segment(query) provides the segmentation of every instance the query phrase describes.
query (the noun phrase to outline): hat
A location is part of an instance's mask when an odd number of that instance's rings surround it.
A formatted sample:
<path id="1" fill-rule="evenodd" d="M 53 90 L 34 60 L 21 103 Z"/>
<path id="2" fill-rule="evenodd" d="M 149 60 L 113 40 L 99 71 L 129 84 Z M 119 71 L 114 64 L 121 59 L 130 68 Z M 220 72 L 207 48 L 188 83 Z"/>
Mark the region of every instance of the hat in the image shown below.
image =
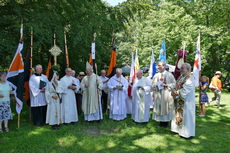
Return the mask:
<path id="1" fill-rule="evenodd" d="M 79 75 L 81 76 L 85 76 L 85 73 L 84 72 L 80 72 Z"/>
<path id="2" fill-rule="evenodd" d="M 220 71 L 216 71 L 215 75 L 220 74 L 222 73 Z"/>
<path id="3" fill-rule="evenodd" d="M 86 64 L 86 70 L 92 71 L 93 69 L 91 65 L 90 65 L 88 61 Z"/>

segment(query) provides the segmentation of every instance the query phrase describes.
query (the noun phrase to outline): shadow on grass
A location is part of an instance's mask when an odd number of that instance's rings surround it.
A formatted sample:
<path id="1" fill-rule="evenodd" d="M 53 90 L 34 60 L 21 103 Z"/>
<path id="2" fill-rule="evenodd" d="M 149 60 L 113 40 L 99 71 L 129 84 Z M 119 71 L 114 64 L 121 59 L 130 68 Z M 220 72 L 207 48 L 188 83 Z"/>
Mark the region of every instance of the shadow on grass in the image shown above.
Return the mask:
<path id="1" fill-rule="evenodd" d="M 198 117 L 198 111 L 196 111 L 196 136 L 194 139 L 188 140 L 181 138 L 176 134 L 171 133 L 170 129 L 166 129 L 157 127 L 158 123 L 150 119 L 150 122 L 146 124 L 138 124 L 133 122 L 130 115 L 123 121 L 118 122 L 109 119 L 107 114 L 105 115 L 104 120 L 98 123 L 96 122 L 90 123 L 83 121 L 83 116 L 79 116 L 79 122 L 73 125 L 66 126 L 62 125 L 60 130 L 56 131 L 51 130 L 50 126 L 38 127 L 34 127 L 31 121 L 28 120 L 28 112 L 29 108 L 25 106 L 22 112 L 21 128 L 17 130 L 17 121 L 15 113 L 14 116 L 14 120 L 10 122 L 10 133 L 0 135 L 0 144 L 1 152 L 40 152 L 85 152 L 117 152 L 115 153 L 124 152 L 138 152 L 136 153 L 160 152 L 228 152 L 230 149 L 228 145 L 230 135 L 229 131 L 230 121 L 229 106 L 225 103 L 221 106 L 225 107 L 220 110 L 215 107 L 212 102 L 211 106 L 207 106 L 207 115 L 203 118 Z"/>

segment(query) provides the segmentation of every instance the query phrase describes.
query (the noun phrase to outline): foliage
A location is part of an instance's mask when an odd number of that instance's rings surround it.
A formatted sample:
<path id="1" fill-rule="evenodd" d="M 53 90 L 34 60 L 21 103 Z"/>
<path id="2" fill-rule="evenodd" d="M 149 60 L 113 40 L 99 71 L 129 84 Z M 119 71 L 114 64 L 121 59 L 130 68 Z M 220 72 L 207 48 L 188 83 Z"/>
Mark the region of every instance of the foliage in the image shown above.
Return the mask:
<path id="1" fill-rule="evenodd" d="M 129 24 L 126 24 L 126 29 L 118 34 L 119 39 L 118 54 L 118 62 L 120 67 L 131 63 L 130 51 L 137 48 L 141 67 L 150 65 L 151 51 L 152 46 L 154 49 L 155 59 L 158 60 L 160 49 L 164 37 L 166 41 L 167 62 L 172 65 L 176 64 L 178 50 L 183 48 L 184 40 L 186 43 L 186 50 L 188 50 L 187 60 L 192 66 L 194 62 L 196 50 L 196 45 L 198 34 L 201 33 L 201 41 L 202 75 L 206 75 L 211 78 L 215 72 L 220 69 L 223 73 L 223 83 L 226 88 L 229 83 L 230 75 L 229 71 L 230 67 L 230 18 L 229 14 L 230 10 L 230 4 L 228 0 L 218 1 L 204 1 L 202 0 L 192 1 L 174 0 L 160 1 L 139 0 L 129 1 L 123 4 L 134 8 L 140 8 L 133 12 L 134 20 L 129 20 Z"/>
<path id="2" fill-rule="evenodd" d="M 109 6 L 104 2 L 100 0 L 26 0 L 2 0 L 0 3 L 0 21 L 0 59 L 2 62 L 0 66 L 1 71 L 7 69 L 14 55 L 19 39 L 19 29 L 21 20 L 23 20 L 24 26 L 24 36 L 25 40 L 24 51 L 24 56 L 29 48 L 30 36 L 30 28 L 33 27 L 34 35 L 34 40 L 33 65 L 40 63 L 46 68 L 48 64 L 49 50 L 53 44 L 53 34 L 56 33 L 57 37 L 57 44 L 64 52 L 64 29 L 67 33 L 67 38 L 70 61 L 70 66 L 78 72 L 84 71 L 85 63 L 88 59 L 94 32 L 97 32 L 96 43 L 96 62 L 99 69 L 103 68 L 108 69 L 111 55 L 112 34 L 115 34 L 117 47 L 117 66 L 119 67 L 131 64 L 130 57 L 130 51 L 137 48 L 141 66 L 148 66 L 150 62 L 151 51 L 151 47 L 154 47 L 155 58 L 157 61 L 163 38 L 166 39 L 167 62 L 174 65 L 176 64 L 177 54 L 178 50 L 182 48 L 185 40 L 188 52 L 187 61 L 193 66 L 195 55 L 197 38 L 199 33 L 201 34 L 202 75 L 207 75 L 210 79 L 217 70 L 223 71 L 223 76 L 222 80 L 225 87 L 230 86 L 230 59 L 230 5 L 229 0 L 214 1 L 202 0 L 129 0 L 114 7 Z M 58 56 L 58 62 L 61 66 L 63 61 L 63 56 Z"/>
<path id="3" fill-rule="evenodd" d="M 230 122 L 230 106 L 229 102 L 230 94 L 222 94 L 221 101 L 221 107 L 224 109 L 218 110 L 216 107 L 214 101 L 210 106 L 206 106 L 207 115 L 203 118 L 199 117 L 198 110 L 196 117 L 196 137 L 190 140 L 186 140 L 170 132 L 170 129 L 161 128 L 156 125 L 160 124 L 151 119 L 147 124 L 137 124 L 133 122 L 129 114 L 126 120 L 118 122 L 109 119 L 107 114 L 104 116 L 104 120 L 100 122 L 90 123 L 83 121 L 83 115 L 79 116 L 79 120 L 76 124 L 67 126 L 62 124 L 60 130 L 51 130 L 50 126 L 38 127 L 33 126 L 31 121 L 27 118 L 29 117 L 28 112 L 29 108 L 24 105 L 21 116 L 21 125 L 20 129 L 17 129 L 17 116 L 15 110 L 15 103 L 12 103 L 12 109 L 14 113 L 14 120 L 9 122 L 10 132 L 1 134 L 0 137 L 0 143 L 1 153 L 28 153 L 37 152 L 41 153 L 46 152 L 58 153 L 67 152 L 89 153 L 96 152 L 113 152 L 111 153 L 117 152 L 121 153 L 126 152 L 139 153 L 162 152 L 173 153 L 206 152 L 213 152 L 224 153 L 229 152 L 230 148 L 229 144 L 230 142 L 229 138 L 230 136 L 229 130 Z M 208 93 L 210 99 L 213 95 L 213 93 Z"/>
<path id="4" fill-rule="evenodd" d="M 34 37 L 33 46 L 33 65 L 40 63 L 46 68 L 48 64 L 48 59 L 50 55 L 49 50 L 53 45 L 53 34 L 56 32 L 57 44 L 64 52 L 64 29 L 67 33 L 67 39 L 70 62 L 70 66 L 78 72 L 83 70 L 86 62 L 89 58 L 91 43 L 93 40 L 93 33 L 97 32 L 96 45 L 96 61 L 99 68 L 110 62 L 111 42 L 113 32 L 120 30 L 124 27 L 122 22 L 118 21 L 121 20 L 125 21 L 118 11 L 113 8 L 108 6 L 103 2 L 99 0 L 54 0 L 46 1 L 48 0 L 6 0 L 0 2 L 0 21 L 1 19 L 0 26 L 0 49 L 1 69 L 7 69 L 14 55 L 19 39 L 19 31 L 21 20 L 23 20 L 24 28 L 24 54 L 25 56 L 30 45 L 30 29 L 33 28 Z M 63 61 L 63 56 L 58 56 L 58 62 L 61 66 Z"/>

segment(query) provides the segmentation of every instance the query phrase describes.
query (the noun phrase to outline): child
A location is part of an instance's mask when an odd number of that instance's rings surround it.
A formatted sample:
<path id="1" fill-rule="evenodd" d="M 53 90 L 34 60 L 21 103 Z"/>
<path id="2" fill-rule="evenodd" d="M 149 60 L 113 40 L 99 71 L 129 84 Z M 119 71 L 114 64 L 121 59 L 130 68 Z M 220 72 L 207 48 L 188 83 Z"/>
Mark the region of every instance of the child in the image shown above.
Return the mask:
<path id="1" fill-rule="evenodd" d="M 200 101 L 201 105 L 201 110 L 200 117 L 204 117 L 205 115 L 205 103 L 208 103 L 209 104 L 208 96 L 206 92 L 207 92 L 209 82 L 209 78 L 205 76 L 203 76 L 202 75 L 200 84 L 201 90 L 201 97 Z"/>

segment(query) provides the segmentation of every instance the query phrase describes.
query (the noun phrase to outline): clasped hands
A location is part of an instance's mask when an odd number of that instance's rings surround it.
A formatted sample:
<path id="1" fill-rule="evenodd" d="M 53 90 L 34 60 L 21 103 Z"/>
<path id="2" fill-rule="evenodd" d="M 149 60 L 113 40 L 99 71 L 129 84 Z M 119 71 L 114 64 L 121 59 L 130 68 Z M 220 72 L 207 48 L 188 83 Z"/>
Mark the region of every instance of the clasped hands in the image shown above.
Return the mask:
<path id="1" fill-rule="evenodd" d="M 119 89 L 117 90 L 123 90 L 123 87 L 117 88 L 119 87 L 114 87 L 113 90 Z"/>
<path id="2" fill-rule="evenodd" d="M 172 90 L 172 96 L 176 97 L 178 95 L 178 91 L 176 90 Z"/>
<path id="3" fill-rule="evenodd" d="M 76 86 L 71 85 L 67 87 L 69 88 L 67 89 L 70 89 L 75 90 L 76 88 Z"/>
<path id="4" fill-rule="evenodd" d="M 144 90 L 144 87 L 143 86 L 139 86 L 136 88 Z"/>
<path id="5" fill-rule="evenodd" d="M 57 100 L 58 97 L 56 96 L 52 96 L 53 99 Z"/>
<path id="6" fill-rule="evenodd" d="M 40 89 L 41 92 L 45 92 L 45 88 L 44 87 Z"/>
<path id="7" fill-rule="evenodd" d="M 167 85 L 164 81 L 161 85 L 161 86 L 166 87 Z"/>

